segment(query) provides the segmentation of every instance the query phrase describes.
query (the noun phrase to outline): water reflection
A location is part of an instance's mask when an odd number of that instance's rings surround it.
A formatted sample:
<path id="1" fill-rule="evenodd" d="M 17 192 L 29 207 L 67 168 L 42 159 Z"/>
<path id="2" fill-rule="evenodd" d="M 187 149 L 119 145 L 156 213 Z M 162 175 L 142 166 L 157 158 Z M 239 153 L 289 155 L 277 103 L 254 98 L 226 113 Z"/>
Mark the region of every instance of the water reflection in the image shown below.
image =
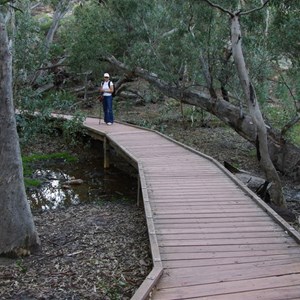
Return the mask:
<path id="1" fill-rule="evenodd" d="M 103 200 L 120 199 L 121 197 L 135 199 L 137 188 L 137 180 L 117 168 L 111 167 L 108 171 L 104 171 L 101 165 L 102 160 L 97 157 L 89 157 L 89 159 L 83 159 L 75 163 L 70 164 L 66 163 L 57 165 L 48 163 L 41 168 L 36 169 L 33 175 L 34 179 L 39 179 L 43 181 L 42 187 L 27 190 L 27 196 L 33 209 L 38 209 L 45 210 L 72 205 L 76 205 L 83 202 L 95 202 Z M 71 182 L 75 180 L 80 179 L 83 183 L 75 185 Z"/>
<path id="2" fill-rule="evenodd" d="M 52 170 L 36 170 L 35 174 L 35 178 L 47 178 L 47 180 L 42 186 L 42 187 L 31 192 L 29 195 L 33 207 L 41 208 L 43 210 L 51 209 L 55 209 L 61 205 L 71 204 L 75 205 L 80 203 L 80 199 L 79 194 L 77 194 L 75 190 L 71 188 L 67 188 L 63 186 L 63 182 L 72 178 L 68 175 L 60 171 L 56 172 Z"/>

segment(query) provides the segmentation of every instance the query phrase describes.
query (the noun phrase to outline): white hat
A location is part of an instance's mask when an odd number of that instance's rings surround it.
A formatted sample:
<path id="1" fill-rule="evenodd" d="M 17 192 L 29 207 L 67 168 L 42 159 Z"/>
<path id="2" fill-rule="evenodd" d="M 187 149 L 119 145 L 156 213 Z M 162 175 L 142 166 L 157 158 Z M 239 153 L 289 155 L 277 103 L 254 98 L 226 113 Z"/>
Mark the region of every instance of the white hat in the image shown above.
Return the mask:
<path id="1" fill-rule="evenodd" d="M 104 77 L 110 77 L 110 75 L 108 73 L 104 73 Z"/>

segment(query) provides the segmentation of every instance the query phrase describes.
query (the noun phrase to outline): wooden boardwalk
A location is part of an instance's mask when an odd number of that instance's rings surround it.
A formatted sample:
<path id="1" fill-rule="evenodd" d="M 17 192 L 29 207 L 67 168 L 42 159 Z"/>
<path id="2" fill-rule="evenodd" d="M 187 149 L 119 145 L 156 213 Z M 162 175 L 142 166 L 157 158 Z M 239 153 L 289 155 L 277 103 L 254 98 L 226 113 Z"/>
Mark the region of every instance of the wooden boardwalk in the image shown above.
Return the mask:
<path id="1" fill-rule="evenodd" d="M 112 126 L 98 123 L 97 119 L 87 118 L 85 125 L 90 134 L 104 140 L 104 145 L 114 147 L 132 159 L 133 164 L 138 168 L 151 246 L 153 262 L 153 269 L 132 299 L 186 299 L 241 300 L 266 299 L 275 300 L 300 299 L 300 235 L 290 226 L 216 161 L 155 132 L 117 123 Z"/>

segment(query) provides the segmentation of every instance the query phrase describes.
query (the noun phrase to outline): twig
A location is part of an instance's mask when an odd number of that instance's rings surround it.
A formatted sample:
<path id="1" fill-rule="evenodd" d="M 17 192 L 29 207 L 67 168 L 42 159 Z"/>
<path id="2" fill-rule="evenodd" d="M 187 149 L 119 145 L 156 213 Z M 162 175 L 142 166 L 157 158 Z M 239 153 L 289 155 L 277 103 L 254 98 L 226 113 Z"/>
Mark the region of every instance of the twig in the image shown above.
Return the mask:
<path id="1" fill-rule="evenodd" d="M 282 83 L 285 85 L 294 101 L 294 103 L 297 111 L 297 104 L 296 106 L 297 101 L 294 96 L 292 91 L 290 87 L 287 83 L 283 75 L 281 73 L 280 76 L 281 80 L 282 78 Z"/>
<path id="2" fill-rule="evenodd" d="M 69 257 L 79 254 L 83 252 L 84 251 L 80 250 L 72 253 L 67 254 L 68 258 Z"/>

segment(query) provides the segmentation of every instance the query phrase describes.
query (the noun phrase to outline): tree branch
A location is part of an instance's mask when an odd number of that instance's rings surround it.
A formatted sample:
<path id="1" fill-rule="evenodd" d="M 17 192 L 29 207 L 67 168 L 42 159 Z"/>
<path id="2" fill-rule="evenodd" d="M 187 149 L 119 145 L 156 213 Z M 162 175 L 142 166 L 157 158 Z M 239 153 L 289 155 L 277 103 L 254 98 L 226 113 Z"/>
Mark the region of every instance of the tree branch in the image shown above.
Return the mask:
<path id="1" fill-rule="evenodd" d="M 266 0 L 260 7 L 256 8 L 253 9 L 248 11 L 238 13 L 240 14 L 238 15 L 246 15 L 262 9 L 270 2 L 270 0 Z"/>
<path id="2" fill-rule="evenodd" d="M 31 10 L 33 10 L 42 4 L 43 3 L 39 2 L 37 3 L 32 5 L 30 9 Z"/>
<path id="3" fill-rule="evenodd" d="M 62 66 L 69 66 L 65 64 L 62 63 L 69 57 L 62 57 L 64 58 L 60 59 L 58 63 L 47 66 L 43 66 L 37 69 L 38 70 L 46 70 L 51 69 Z"/>
<path id="4" fill-rule="evenodd" d="M 300 116 L 297 114 L 295 117 L 286 124 L 285 125 L 282 129 L 281 132 L 281 136 L 285 136 L 285 135 L 287 132 L 288 131 L 295 125 L 300 121 Z"/>
<path id="5" fill-rule="evenodd" d="M 235 15 L 246 15 L 262 9 L 271 1 L 269 0 L 265 0 L 263 4 L 259 7 L 244 12 L 238 11 L 234 13 L 217 4 L 213 3 L 209 0 L 202 0 L 211 6 L 220 10 L 225 13 L 229 14 L 232 18 Z"/>
<path id="6" fill-rule="evenodd" d="M 11 1 L 9 0 L 0 0 L 0 5 L 4 5 L 8 3 L 9 2 Z"/>
<path id="7" fill-rule="evenodd" d="M 209 0 L 201 0 L 203 1 L 210 5 L 211 6 L 215 8 L 217 8 L 222 11 L 228 14 L 232 17 L 235 15 L 230 11 L 224 8 L 217 4 L 213 3 Z"/>
<path id="8" fill-rule="evenodd" d="M 280 78 L 281 78 L 284 85 L 285 85 L 289 92 L 291 97 L 293 98 L 291 99 L 293 99 L 296 110 L 296 111 L 300 110 L 298 108 L 297 101 L 294 95 L 292 90 L 286 81 L 283 75 L 281 74 L 280 73 Z"/>
<path id="9" fill-rule="evenodd" d="M 13 9 L 17 11 L 21 11 L 19 12 L 24 13 L 23 10 L 22 10 L 19 8 L 11 4 L 9 6 Z"/>

